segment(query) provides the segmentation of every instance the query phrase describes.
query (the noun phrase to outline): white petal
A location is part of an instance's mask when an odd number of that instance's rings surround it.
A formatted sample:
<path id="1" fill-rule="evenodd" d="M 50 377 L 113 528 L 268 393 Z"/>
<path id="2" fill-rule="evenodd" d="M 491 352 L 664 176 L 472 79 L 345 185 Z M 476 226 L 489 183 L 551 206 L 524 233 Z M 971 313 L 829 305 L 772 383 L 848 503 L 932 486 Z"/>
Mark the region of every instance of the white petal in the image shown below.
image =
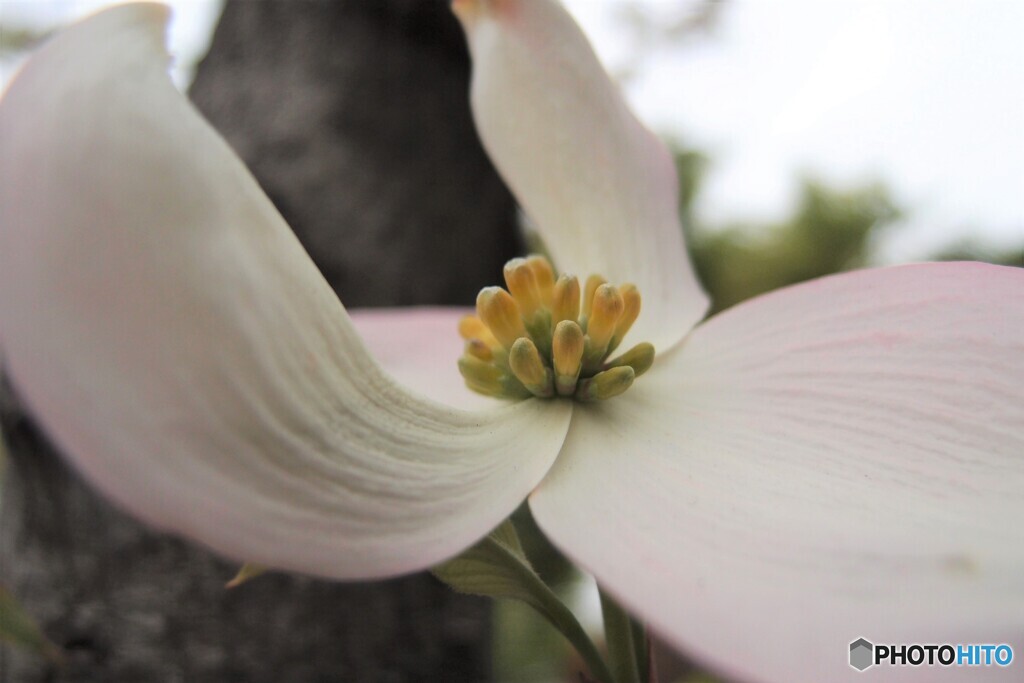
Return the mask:
<path id="1" fill-rule="evenodd" d="M 571 408 L 531 401 L 481 414 L 465 413 L 412 397 L 383 374 L 362 345 L 338 300 L 243 165 L 169 82 L 162 40 L 166 11 L 156 5 L 132 5 L 106 11 L 56 37 L 31 59 L 0 103 L 0 341 L 8 370 L 36 417 L 87 477 L 122 506 L 154 525 L 185 534 L 237 559 L 337 578 L 386 576 L 426 567 L 463 549 L 506 516 L 543 475 L 562 443 Z"/>
<path id="2" fill-rule="evenodd" d="M 875 643 L 1010 643 L 1024 653 L 1024 322 L 1024 270 L 972 264 L 931 264 L 851 273 L 789 288 L 741 305 L 709 321 L 665 357 L 622 398 L 576 412 L 562 456 L 530 501 L 538 522 L 551 539 L 675 645 L 743 681 L 859 681 L 847 664 L 848 644 L 862 636 Z M 955 671 L 922 667 L 901 670 L 908 680 L 976 680 L 987 672 L 968 667 Z"/>
<path id="3" fill-rule="evenodd" d="M 596 272 L 616 283 L 635 282 L 644 298 L 644 310 L 630 336 L 631 341 L 652 341 L 660 350 L 676 342 L 705 314 L 708 300 L 697 282 L 689 262 L 678 217 L 678 185 L 673 160 L 663 145 L 634 117 L 571 17 L 556 3 L 546 0 L 456 0 L 455 8 L 466 30 L 473 59 L 472 102 L 476 123 L 487 152 L 539 230 L 559 269 L 584 277 Z"/>
<path id="4" fill-rule="evenodd" d="M 405 387 L 446 405 L 466 409 L 485 409 L 502 405 L 506 402 L 484 396 L 468 389 L 456 365 L 463 352 L 464 343 L 458 333 L 458 323 L 465 315 L 475 315 L 475 308 L 423 308 L 361 309 L 350 311 L 352 321 L 359 335 L 376 360 L 396 380 Z"/>

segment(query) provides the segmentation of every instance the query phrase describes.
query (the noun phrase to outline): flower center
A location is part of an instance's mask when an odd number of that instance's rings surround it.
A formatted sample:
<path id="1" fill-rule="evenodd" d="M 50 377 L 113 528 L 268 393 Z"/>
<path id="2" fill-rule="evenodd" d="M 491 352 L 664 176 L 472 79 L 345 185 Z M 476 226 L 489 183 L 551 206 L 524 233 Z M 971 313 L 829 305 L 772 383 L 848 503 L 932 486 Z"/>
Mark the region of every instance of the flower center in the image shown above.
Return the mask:
<path id="1" fill-rule="evenodd" d="M 470 389 L 489 396 L 517 399 L 532 396 L 547 398 L 559 396 L 585 401 L 603 400 L 621 394 L 652 365 L 655 353 L 653 345 L 643 342 L 612 360 L 608 360 L 639 315 L 641 304 L 640 294 L 633 284 L 614 286 L 598 275 L 588 277 L 582 292 L 576 276 L 563 275 L 556 280 L 552 266 L 546 258 L 536 255 L 509 261 L 503 268 L 507 290 L 500 287 L 485 287 L 477 297 L 477 316 L 466 316 L 459 324 L 460 335 L 466 340 L 466 349 L 457 366 Z"/>

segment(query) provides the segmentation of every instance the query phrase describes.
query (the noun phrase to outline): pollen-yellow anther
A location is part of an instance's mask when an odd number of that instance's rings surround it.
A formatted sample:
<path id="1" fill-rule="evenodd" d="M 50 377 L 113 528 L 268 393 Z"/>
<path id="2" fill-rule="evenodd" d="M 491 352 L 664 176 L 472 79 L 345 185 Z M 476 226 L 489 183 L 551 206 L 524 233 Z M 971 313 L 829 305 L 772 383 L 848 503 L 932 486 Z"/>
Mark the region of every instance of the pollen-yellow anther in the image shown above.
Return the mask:
<path id="1" fill-rule="evenodd" d="M 564 320 L 556 326 L 553 338 L 553 362 L 555 374 L 555 386 L 558 394 L 563 396 L 572 395 L 575 391 L 577 382 L 581 369 L 581 364 L 585 343 L 584 335 L 578 324 L 571 320 Z"/>
<path id="2" fill-rule="evenodd" d="M 465 353 L 458 361 L 458 368 L 463 377 L 468 388 L 485 395 L 501 398 L 519 399 L 529 397 L 530 393 L 513 377 L 504 370 L 493 363 L 485 361 Z"/>
<path id="3" fill-rule="evenodd" d="M 607 347 L 607 352 L 610 353 L 616 349 L 624 338 L 640 314 L 641 306 L 641 297 L 635 285 L 628 283 L 617 288 L 623 300 L 623 310 L 616 324 L 615 329 Z"/>
<path id="4" fill-rule="evenodd" d="M 488 346 L 493 347 L 498 346 L 497 340 L 480 318 L 471 315 L 467 315 L 460 320 L 458 326 L 458 330 L 461 337 L 468 341 L 478 339 Z"/>
<path id="5" fill-rule="evenodd" d="M 466 316 L 459 324 L 459 332 L 466 341 L 465 350 L 459 362 L 459 368 L 469 388 L 485 395 L 514 399 L 530 397 L 546 398 L 558 395 L 585 401 L 603 400 L 621 394 L 638 377 L 652 366 L 655 350 L 651 344 L 642 342 L 612 361 L 608 358 L 630 330 L 640 311 L 640 296 L 635 285 L 613 286 L 597 275 L 588 277 L 581 297 L 581 283 L 575 276 L 563 275 L 556 280 L 550 263 L 542 255 L 510 260 L 503 270 L 509 290 L 488 286 L 477 297 L 477 316 Z"/>
<path id="6" fill-rule="evenodd" d="M 542 306 L 550 308 L 552 304 L 553 290 L 555 282 L 555 277 L 554 270 L 547 258 L 539 255 L 532 255 L 526 258 L 526 262 L 533 272 L 534 277 Z"/>
<path id="7" fill-rule="evenodd" d="M 526 332 L 519 307 L 511 295 L 500 287 L 488 287 L 481 290 L 477 299 L 477 312 L 479 317 L 487 326 L 502 347 L 509 350 L 518 338 L 526 336 Z"/>
<path id="8" fill-rule="evenodd" d="M 600 372 L 590 378 L 582 380 L 579 384 L 575 396 L 582 401 L 589 401 L 604 400 L 618 395 L 626 391 L 631 385 L 635 378 L 635 372 L 631 367 L 623 366 Z"/>
<path id="9" fill-rule="evenodd" d="M 597 289 L 607 282 L 604 278 L 595 274 L 588 277 L 584 288 L 582 303 L 581 321 L 585 329 L 588 324 L 592 311 L 593 300 Z"/>
<path id="10" fill-rule="evenodd" d="M 479 339 L 471 339 L 466 343 L 465 352 L 470 355 L 483 361 L 489 362 L 493 360 L 493 352 L 490 346 Z"/>
<path id="11" fill-rule="evenodd" d="M 543 397 L 550 397 L 553 393 L 552 371 L 545 366 L 535 344 L 528 338 L 522 337 L 513 344 L 509 354 L 509 365 L 513 373 L 523 386 L 536 396 Z"/>
<path id="12" fill-rule="evenodd" d="M 641 376 L 652 366 L 655 356 L 655 350 L 653 345 L 647 342 L 643 342 L 633 347 L 625 353 L 614 359 L 607 364 L 607 368 L 626 366 L 632 367 L 637 377 Z"/>
<path id="13" fill-rule="evenodd" d="M 580 288 L 578 279 L 574 276 L 568 275 L 561 275 L 553 287 L 552 310 L 552 323 L 557 326 L 559 322 L 567 320 L 576 321 L 580 314 Z"/>
<path id="14" fill-rule="evenodd" d="M 487 361 L 468 355 L 463 355 L 459 360 L 459 366 L 462 373 L 465 378 L 483 382 L 497 381 L 500 377 L 502 373 L 501 369 L 495 365 Z"/>
<path id="15" fill-rule="evenodd" d="M 524 320 L 531 320 L 542 304 L 534 272 L 525 259 L 517 258 L 509 261 L 504 267 L 504 277 L 509 291 L 518 305 Z"/>
<path id="16" fill-rule="evenodd" d="M 602 284 L 596 288 L 593 298 L 592 308 L 588 322 L 587 333 L 590 339 L 593 352 L 603 355 L 615 330 L 624 308 L 624 302 L 616 287 L 608 284 Z"/>

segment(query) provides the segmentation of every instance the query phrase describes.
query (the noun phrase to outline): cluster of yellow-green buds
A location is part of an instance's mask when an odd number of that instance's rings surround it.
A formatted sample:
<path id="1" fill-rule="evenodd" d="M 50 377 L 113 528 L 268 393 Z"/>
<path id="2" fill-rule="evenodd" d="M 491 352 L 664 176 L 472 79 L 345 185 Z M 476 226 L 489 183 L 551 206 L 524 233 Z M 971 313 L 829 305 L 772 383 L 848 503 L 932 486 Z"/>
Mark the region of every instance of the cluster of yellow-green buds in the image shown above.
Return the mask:
<path id="1" fill-rule="evenodd" d="M 597 274 L 586 279 L 582 294 L 578 278 L 564 274 L 556 280 L 552 266 L 545 257 L 534 255 L 509 261 L 503 269 L 507 290 L 500 287 L 486 287 L 479 293 L 476 304 L 477 316 L 466 316 L 460 323 L 459 332 L 466 341 L 465 351 L 459 362 L 459 369 L 470 389 L 489 396 L 514 399 L 530 397 L 549 398 L 559 396 L 585 401 L 603 400 L 621 394 L 652 365 L 655 353 L 653 345 L 643 342 L 616 358 L 609 360 L 639 315 L 641 304 L 640 294 L 633 284 L 614 286 Z"/>

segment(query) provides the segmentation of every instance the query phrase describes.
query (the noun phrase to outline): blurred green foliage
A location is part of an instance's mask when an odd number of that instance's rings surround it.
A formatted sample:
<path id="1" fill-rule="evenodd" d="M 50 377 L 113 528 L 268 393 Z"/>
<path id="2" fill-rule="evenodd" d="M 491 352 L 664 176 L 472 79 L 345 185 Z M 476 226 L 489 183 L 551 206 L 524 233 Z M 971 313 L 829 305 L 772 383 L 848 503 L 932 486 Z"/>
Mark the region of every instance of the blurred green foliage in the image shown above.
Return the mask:
<path id="1" fill-rule="evenodd" d="M 973 241 L 962 241 L 950 245 L 935 255 L 933 260 L 948 261 L 960 261 L 964 260 L 979 261 L 1008 266 L 1024 267 L 1024 243 L 1019 248 L 999 249 Z"/>
<path id="2" fill-rule="evenodd" d="M 694 267 L 712 299 L 712 314 L 751 297 L 789 285 L 838 272 L 872 265 L 872 249 L 881 234 L 904 214 L 884 184 L 875 182 L 852 188 L 835 188 L 810 178 L 802 178 L 799 201 L 792 215 L 777 223 L 750 223 L 719 226 L 701 224 L 693 208 L 709 163 L 703 153 L 677 148 L 675 155 L 680 185 L 680 210 Z M 955 243 L 935 254 L 921 254 L 921 260 L 970 260 L 1024 267 L 1024 247 L 1000 250 L 975 242 Z"/>
<path id="3" fill-rule="evenodd" d="M 686 229 L 689 249 L 699 277 L 712 298 L 712 312 L 717 312 L 758 294 L 832 273 L 868 265 L 873 238 L 883 229 L 900 217 L 901 213 L 887 189 L 878 183 L 850 189 L 836 189 L 811 179 L 802 179 L 799 202 L 793 215 L 780 222 L 762 224 L 754 223 L 713 226 L 702 225 L 694 214 L 693 208 L 707 164 L 705 156 L 693 151 L 678 151 L 675 156 L 680 179 L 680 210 Z"/>
<path id="4" fill-rule="evenodd" d="M 0 57 L 21 52 L 32 47 L 48 35 L 48 30 L 33 28 L 0 21 Z"/>
<path id="5" fill-rule="evenodd" d="M 870 185 L 850 190 L 837 190 L 811 180 L 804 180 L 801 187 L 799 203 L 793 216 L 779 223 L 764 225 L 734 225 L 712 230 L 694 230 L 689 244 L 698 275 L 711 294 L 715 312 L 758 294 L 825 275 L 868 265 L 871 237 L 901 215 L 886 190 L 882 185 Z"/>

